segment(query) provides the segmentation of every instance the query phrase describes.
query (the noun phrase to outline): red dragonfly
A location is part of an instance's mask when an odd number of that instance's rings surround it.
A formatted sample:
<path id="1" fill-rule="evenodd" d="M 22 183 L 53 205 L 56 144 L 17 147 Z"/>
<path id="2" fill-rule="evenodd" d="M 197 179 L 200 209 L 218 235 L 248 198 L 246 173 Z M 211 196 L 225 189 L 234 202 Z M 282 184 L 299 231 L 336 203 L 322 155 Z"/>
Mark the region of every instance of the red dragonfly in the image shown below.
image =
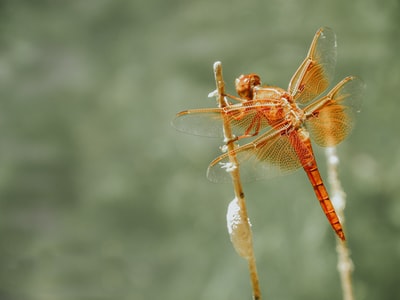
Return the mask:
<path id="1" fill-rule="evenodd" d="M 303 166 L 323 210 L 328 220 L 339 238 L 345 240 L 343 228 L 332 204 L 317 166 L 310 139 L 320 146 L 327 147 L 337 145 L 348 135 L 353 126 L 353 114 L 358 111 L 364 86 L 361 80 L 351 76 L 344 78 L 324 96 L 320 96 L 328 87 L 333 76 L 336 59 L 336 40 L 334 32 L 325 26 L 317 31 L 311 44 L 308 54 L 291 79 L 287 90 L 274 86 L 262 86 L 260 78 L 257 74 L 241 75 L 235 83 L 238 96 L 224 95 L 239 103 L 229 105 L 223 108 L 210 108 L 186 110 L 178 113 L 172 124 L 178 129 L 191 134 L 210 136 L 222 136 L 222 118 L 228 119 L 236 136 L 235 141 L 258 135 L 254 140 L 218 157 L 210 163 L 207 172 L 208 180 L 219 182 L 230 180 L 229 169 L 233 167 L 229 160 L 229 154 L 235 154 L 239 163 L 241 178 L 246 179 L 256 179 L 289 173 Z"/>

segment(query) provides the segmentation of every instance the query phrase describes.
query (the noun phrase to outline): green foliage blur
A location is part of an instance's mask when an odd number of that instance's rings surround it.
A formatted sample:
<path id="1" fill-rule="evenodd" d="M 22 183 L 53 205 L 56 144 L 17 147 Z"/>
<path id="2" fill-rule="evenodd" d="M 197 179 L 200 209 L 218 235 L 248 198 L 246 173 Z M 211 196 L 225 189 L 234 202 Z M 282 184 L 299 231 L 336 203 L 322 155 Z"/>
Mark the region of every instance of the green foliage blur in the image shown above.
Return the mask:
<path id="1" fill-rule="evenodd" d="M 234 195 L 230 184 L 211 184 L 204 178 L 207 164 L 219 154 L 220 140 L 181 134 L 169 126 L 174 114 L 183 109 L 215 106 L 215 101 L 206 97 L 215 88 L 212 67 L 214 61 L 221 60 L 228 91 L 234 93 L 233 80 L 242 73 L 258 72 L 265 83 L 286 87 L 291 76 L 305 56 L 315 31 L 322 26 L 333 27 L 338 40 L 337 82 L 347 75 L 357 75 L 365 81 L 367 90 L 354 132 L 338 149 L 342 184 L 347 194 L 346 231 L 355 266 L 354 287 L 357 299 L 399 299 L 400 251 L 400 148 L 398 111 L 400 75 L 400 1 L 318 1 L 314 0 L 186 1 L 138 0 L 24 1 L 0 1 L 0 300 L 129 299 L 251 299 L 250 285 L 246 262 L 235 253 L 230 243 L 225 224 L 226 207 Z M 293 175 L 244 185 L 253 232 L 261 288 L 265 299 L 341 299 L 340 283 L 336 267 L 335 237 L 318 204 L 305 174 L 300 171 Z M 325 159 L 322 149 L 315 149 L 325 179 Z"/>

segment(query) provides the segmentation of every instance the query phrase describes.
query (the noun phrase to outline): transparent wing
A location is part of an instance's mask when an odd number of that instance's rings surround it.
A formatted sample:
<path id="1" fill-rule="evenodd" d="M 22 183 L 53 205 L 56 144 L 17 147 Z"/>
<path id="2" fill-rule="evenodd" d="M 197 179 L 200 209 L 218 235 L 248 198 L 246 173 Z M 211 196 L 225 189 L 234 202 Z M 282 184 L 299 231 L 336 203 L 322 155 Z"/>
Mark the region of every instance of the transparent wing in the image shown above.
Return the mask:
<path id="1" fill-rule="evenodd" d="M 347 77 L 340 82 L 323 98 L 308 106 L 304 109 L 306 116 L 306 126 L 313 140 L 320 146 L 333 146 L 344 140 L 352 130 L 354 123 L 354 114 L 360 110 L 361 100 L 365 86 L 361 80 L 355 77 Z"/>
<path id="2" fill-rule="evenodd" d="M 293 76 L 290 81 L 288 89 L 290 93 L 297 102 L 303 104 L 313 99 L 325 91 L 328 87 L 332 79 L 336 62 L 336 38 L 334 33 L 331 28 L 323 27 L 317 31 L 312 42 L 307 56 Z"/>
<path id="3" fill-rule="evenodd" d="M 205 108 L 203 109 L 196 109 L 186 110 L 178 113 L 172 121 L 172 126 L 178 130 L 187 133 L 195 135 L 213 137 L 223 137 L 223 127 L 222 118 L 223 110 L 220 108 Z"/>
<path id="4" fill-rule="evenodd" d="M 230 124 L 234 135 L 237 136 L 251 135 L 258 134 L 259 131 L 266 128 L 270 125 L 264 114 L 265 111 L 277 106 L 277 100 L 259 100 L 255 101 L 247 101 L 243 103 L 228 106 L 224 108 L 213 108 L 195 109 L 183 111 L 177 114 L 171 124 L 180 131 L 196 135 L 212 137 L 223 137 L 223 118 L 226 118 Z"/>
<path id="5" fill-rule="evenodd" d="M 251 181 L 263 178 L 269 178 L 290 173 L 296 170 L 314 159 L 312 151 L 300 140 L 297 130 L 291 128 L 287 133 L 287 129 L 283 125 L 281 130 L 277 130 L 273 129 L 265 133 L 252 142 L 239 147 L 229 153 L 223 154 L 210 163 L 207 172 L 207 177 L 210 181 L 217 182 L 225 182 L 231 180 L 229 170 L 233 166 L 230 161 L 229 155 L 235 155 L 240 167 L 240 173 L 242 181 Z"/>

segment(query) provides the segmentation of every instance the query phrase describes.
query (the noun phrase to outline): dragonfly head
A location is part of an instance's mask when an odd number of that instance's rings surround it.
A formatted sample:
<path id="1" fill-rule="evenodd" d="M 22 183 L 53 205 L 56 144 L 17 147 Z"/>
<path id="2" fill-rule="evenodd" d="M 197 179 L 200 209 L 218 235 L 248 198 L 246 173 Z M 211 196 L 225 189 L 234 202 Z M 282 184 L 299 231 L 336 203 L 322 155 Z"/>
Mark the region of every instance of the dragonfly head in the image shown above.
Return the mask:
<path id="1" fill-rule="evenodd" d="M 251 100 L 253 99 L 253 93 L 254 87 L 261 85 L 261 80 L 259 76 L 256 74 L 252 73 L 250 74 L 242 75 L 238 77 L 235 81 L 235 87 L 237 92 L 240 97 L 244 99 Z"/>

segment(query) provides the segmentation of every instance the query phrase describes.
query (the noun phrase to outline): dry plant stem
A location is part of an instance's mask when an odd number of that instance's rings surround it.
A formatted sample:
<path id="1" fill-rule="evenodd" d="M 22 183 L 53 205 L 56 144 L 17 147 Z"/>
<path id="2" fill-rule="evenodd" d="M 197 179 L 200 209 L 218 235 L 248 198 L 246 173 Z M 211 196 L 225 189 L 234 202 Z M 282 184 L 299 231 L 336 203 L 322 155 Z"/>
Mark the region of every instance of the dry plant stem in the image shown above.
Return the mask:
<path id="1" fill-rule="evenodd" d="M 336 211 L 343 226 L 344 224 L 344 212 L 346 196 L 343 190 L 338 177 L 337 167 L 339 162 L 335 147 L 331 147 L 326 149 L 326 153 L 328 164 L 328 180 L 331 187 L 333 203 L 334 203 Z M 340 275 L 343 297 L 344 300 L 354 300 L 353 290 L 352 283 L 351 274 L 353 270 L 353 265 L 352 261 L 350 257 L 350 252 L 347 246 L 346 241 L 337 238 L 337 243 L 338 263 L 337 267 Z"/>
<path id="2" fill-rule="evenodd" d="M 261 294 L 260 290 L 253 247 L 250 224 L 247 222 L 248 218 L 244 194 L 240 178 L 239 167 L 236 156 L 232 152 L 235 148 L 235 144 L 232 142 L 227 142 L 227 152 L 232 154 L 229 155 L 230 162 L 236 167 L 231 172 L 235 195 L 238 200 L 238 203 L 240 208 L 241 220 L 246 220 L 245 224 L 248 226 L 248 231 L 250 235 L 250 255 L 246 258 L 248 262 L 250 276 L 253 292 L 253 299 L 257 300 L 261 300 Z M 220 62 L 214 62 L 214 72 L 218 95 L 218 105 L 222 108 L 228 105 L 225 96 L 224 83 L 222 75 L 222 67 Z M 232 141 L 234 137 L 232 133 L 230 124 L 228 120 L 224 118 L 224 135 L 225 141 Z"/>

